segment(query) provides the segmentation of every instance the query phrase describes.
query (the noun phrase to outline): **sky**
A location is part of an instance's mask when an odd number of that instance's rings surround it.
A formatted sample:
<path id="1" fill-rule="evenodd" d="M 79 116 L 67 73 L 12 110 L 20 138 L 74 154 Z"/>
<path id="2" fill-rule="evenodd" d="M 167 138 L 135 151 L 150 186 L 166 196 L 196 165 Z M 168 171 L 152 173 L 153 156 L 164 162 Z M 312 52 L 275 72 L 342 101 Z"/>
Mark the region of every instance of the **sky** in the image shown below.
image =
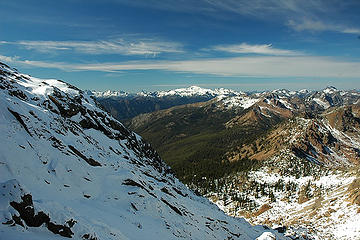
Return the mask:
<path id="1" fill-rule="evenodd" d="M 0 1 L 0 61 L 36 77 L 61 79 L 82 89 L 97 90 L 120 90 L 130 92 L 164 90 L 195 85 L 207 88 L 217 88 L 221 87 L 245 91 L 259 91 L 285 88 L 291 90 L 306 89 L 321 89 L 331 85 L 339 89 L 360 89 L 360 1 L 356 0 L 221 0 L 64 0 L 60 1 L 38 0 Z"/>

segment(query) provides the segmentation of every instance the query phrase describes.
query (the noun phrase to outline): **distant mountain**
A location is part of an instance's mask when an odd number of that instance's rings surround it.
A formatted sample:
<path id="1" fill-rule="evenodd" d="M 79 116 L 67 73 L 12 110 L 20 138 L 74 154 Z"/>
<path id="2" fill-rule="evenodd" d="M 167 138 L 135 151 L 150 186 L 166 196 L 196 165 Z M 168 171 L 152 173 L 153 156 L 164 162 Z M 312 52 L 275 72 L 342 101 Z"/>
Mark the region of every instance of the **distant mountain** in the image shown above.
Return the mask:
<path id="1" fill-rule="evenodd" d="M 119 91 L 112 91 L 108 90 L 103 92 L 87 91 L 98 99 L 107 111 L 111 113 L 117 119 L 122 120 L 132 118 L 140 114 L 156 111 L 182 105 L 208 101 L 216 98 L 220 101 L 227 107 L 244 108 L 245 110 L 261 100 L 267 103 L 273 102 L 273 104 L 281 105 L 289 110 L 298 109 L 296 110 L 320 111 L 335 106 L 340 106 L 344 104 L 352 104 L 359 100 L 360 93 L 357 91 L 344 91 L 338 90 L 334 87 L 329 87 L 320 91 L 311 91 L 307 90 L 293 91 L 282 89 L 257 93 L 246 93 L 222 88 L 213 90 L 201 88 L 196 86 L 166 91 L 131 93 Z"/>
<path id="2" fill-rule="evenodd" d="M 218 89 L 214 90 L 201 88 L 196 86 L 192 86 L 188 88 L 182 88 L 168 91 L 146 92 L 142 92 L 133 94 L 120 91 L 112 91 L 98 92 L 94 91 L 90 92 L 105 108 L 108 111 L 117 119 L 122 120 L 131 118 L 143 113 L 147 113 L 172 107 L 187 104 L 207 101 L 220 96 L 236 96 L 242 94 L 240 93 L 226 89 Z"/>
<path id="3" fill-rule="evenodd" d="M 0 205 L 0 239 L 61 239 L 68 238 L 93 240 L 108 239 L 254 239 L 286 239 L 280 232 L 261 226 L 252 226 L 241 218 L 233 218 L 226 215 L 206 199 L 195 194 L 175 178 L 170 169 L 141 137 L 129 130 L 107 113 L 100 109 L 91 96 L 73 86 L 59 80 L 35 78 L 18 72 L 4 64 L 0 63 Z"/>
<path id="4" fill-rule="evenodd" d="M 144 91 L 137 93 L 127 93 L 123 91 L 115 91 L 109 90 L 101 92 L 102 91 L 88 91 L 98 98 L 117 97 L 133 97 L 138 96 L 147 97 L 155 97 L 159 98 L 167 96 L 190 97 L 200 96 L 205 97 L 216 97 L 222 95 L 226 96 L 237 95 L 241 94 L 241 92 L 237 92 L 233 90 L 227 89 L 222 88 L 213 90 L 211 89 L 207 89 L 196 86 L 191 86 L 187 88 L 182 88 L 166 91 L 162 91 L 148 92 Z"/>

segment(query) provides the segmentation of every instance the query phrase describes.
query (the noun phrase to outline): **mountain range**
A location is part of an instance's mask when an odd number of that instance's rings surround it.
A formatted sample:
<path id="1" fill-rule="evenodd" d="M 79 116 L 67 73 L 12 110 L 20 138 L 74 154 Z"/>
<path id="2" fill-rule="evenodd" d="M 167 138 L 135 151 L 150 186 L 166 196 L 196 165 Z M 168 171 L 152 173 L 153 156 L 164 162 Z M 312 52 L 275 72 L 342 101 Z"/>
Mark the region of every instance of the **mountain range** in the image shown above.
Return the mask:
<path id="1" fill-rule="evenodd" d="M 115 117 L 122 120 L 132 118 L 143 113 L 147 113 L 169 108 L 175 106 L 208 101 L 216 98 L 229 108 L 236 107 L 245 109 L 260 101 L 267 103 L 271 101 L 276 105 L 289 110 L 302 110 L 306 108 L 309 111 L 316 111 L 326 109 L 330 107 L 346 104 L 352 104 L 359 100 L 359 91 L 355 90 L 346 91 L 337 89 L 334 87 L 330 86 L 320 91 L 312 91 L 304 89 L 297 91 L 290 91 L 285 89 L 281 89 L 270 91 L 246 93 L 222 88 L 213 90 L 211 89 L 206 89 L 196 86 L 192 86 L 187 88 L 183 88 L 166 91 L 147 92 L 143 91 L 138 93 L 128 93 L 121 91 L 114 91 L 110 90 L 101 92 L 97 91 L 87 91 L 88 94 L 92 95 Z"/>
<path id="2" fill-rule="evenodd" d="M 276 239 L 286 239 L 284 235 L 265 226 L 252 226 L 242 218 L 234 218 L 227 215 L 207 199 L 197 195 L 174 176 L 170 167 L 163 162 L 155 150 L 138 135 L 130 130 L 106 112 L 102 110 L 92 96 L 81 90 L 60 80 L 36 78 L 19 72 L 5 64 L 0 63 L 0 142 L 0 231 L 0 239 L 62 239 L 66 238 L 95 240 L 106 239 Z"/>
<path id="3" fill-rule="evenodd" d="M 359 173 L 360 153 L 360 92 L 356 90 L 339 90 L 334 87 L 328 87 L 319 91 L 302 90 L 298 91 L 279 90 L 251 93 L 237 92 L 229 90 L 213 90 L 190 87 L 160 93 L 156 92 L 141 98 L 153 98 L 152 102 L 165 101 L 163 96 L 170 96 L 174 99 L 192 99 L 192 103 L 176 105 L 162 110 L 150 110 L 138 109 L 138 115 L 129 119 L 123 118 L 126 126 L 142 135 L 158 151 L 160 155 L 173 169 L 177 177 L 195 191 L 207 197 L 230 215 L 244 217 L 254 224 L 266 224 L 273 227 L 286 226 L 288 230 L 298 231 L 310 238 L 318 239 L 356 239 L 360 231 L 359 201 L 360 197 Z M 109 112 L 122 105 L 121 98 L 113 97 L 114 105 L 103 105 Z M 122 112 L 118 111 L 116 117 L 121 118 Z M 204 100 L 200 98 L 205 96 L 209 98 Z M 103 97 L 98 102 L 103 103 Z"/>

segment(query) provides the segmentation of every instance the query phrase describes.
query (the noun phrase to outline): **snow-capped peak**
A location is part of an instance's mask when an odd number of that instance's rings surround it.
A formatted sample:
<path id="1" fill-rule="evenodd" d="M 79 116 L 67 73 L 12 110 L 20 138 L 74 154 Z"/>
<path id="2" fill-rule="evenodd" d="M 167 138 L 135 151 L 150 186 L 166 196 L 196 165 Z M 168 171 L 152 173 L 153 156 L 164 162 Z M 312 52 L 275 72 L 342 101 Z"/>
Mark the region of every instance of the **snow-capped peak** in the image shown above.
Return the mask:
<path id="1" fill-rule="evenodd" d="M 214 91 L 210 89 L 207 89 L 196 86 L 191 86 L 187 88 L 182 88 L 166 91 L 161 91 L 157 92 L 157 96 L 160 97 L 172 95 L 176 95 L 184 97 L 194 96 L 213 95 L 214 95 Z"/>
<path id="2" fill-rule="evenodd" d="M 272 93 L 278 94 L 286 96 L 290 96 L 290 91 L 286 89 L 275 89 L 277 90 L 273 90 Z"/>
<path id="3" fill-rule="evenodd" d="M 329 86 L 327 87 L 322 91 L 327 94 L 331 94 L 335 93 L 339 91 L 338 89 L 332 86 Z"/>
<path id="4" fill-rule="evenodd" d="M 89 93 L 90 93 L 96 97 L 99 98 L 118 97 L 125 97 L 130 95 L 129 93 L 122 91 L 115 91 L 111 90 L 107 90 L 105 91 L 89 91 Z"/>

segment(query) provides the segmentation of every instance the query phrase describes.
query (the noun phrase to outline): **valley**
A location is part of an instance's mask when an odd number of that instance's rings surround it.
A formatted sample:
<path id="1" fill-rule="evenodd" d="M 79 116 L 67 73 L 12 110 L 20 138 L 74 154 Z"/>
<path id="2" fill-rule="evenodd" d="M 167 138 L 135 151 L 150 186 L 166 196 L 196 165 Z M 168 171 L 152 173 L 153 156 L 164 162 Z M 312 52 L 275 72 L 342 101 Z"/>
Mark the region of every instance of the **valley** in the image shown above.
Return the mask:
<path id="1" fill-rule="evenodd" d="M 360 219 L 358 213 L 360 209 L 358 202 L 359 196 L 358 187 L 354 187 L 359 178 L 360 144 L 360 93 L 356 91 L 342 91 L 332 87 L 319 91 L 295 91 L 281 90 L 249 94 L 245 93 L 218 94 L 208 101 L 176 106 L 166 109 L 143 114 L 123 121 L 129 128 L 137 132 L 149 141 L 174 171 L 176 176 L 196 192 L 207 197 L 230 215 L 245 218 L 254 224 L 265 224 L 275 228 L 284 226 L 290 231 L 299 232 L 310 237 L 324 239 L 332 238 L 341 239 L 351 238 L 345 228 L 356 236 Z M 194 91 L 193 97 L 212 90 L 203 88 L 200 92 Z M 180 91 L 190 91 L 190 89 L 173 90 L 175 99 Z"/>

